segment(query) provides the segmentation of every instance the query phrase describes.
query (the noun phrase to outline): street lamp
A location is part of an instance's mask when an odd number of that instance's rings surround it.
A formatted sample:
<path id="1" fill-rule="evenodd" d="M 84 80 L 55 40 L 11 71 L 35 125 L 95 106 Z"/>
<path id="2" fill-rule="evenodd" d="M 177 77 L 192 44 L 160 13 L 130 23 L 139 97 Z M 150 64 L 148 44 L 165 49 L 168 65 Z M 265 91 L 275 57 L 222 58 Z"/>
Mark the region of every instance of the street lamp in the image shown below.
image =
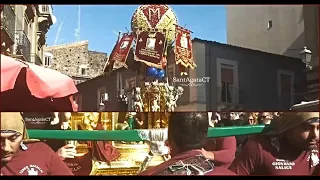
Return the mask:
<path id="1" fill-rule="evenodd" d="M 310 64 L 312 56 L 312 52 L 311 51 L 306 48 L 308 47 L 304 47 L 304 48 L 300 53 L 301 58 L 303 63 L 305 63 L 307 68 L 311 70 L 312 68 L 312 66 Z"/>
<path id="2" fill-rule="evenodd" d="M 101 94 L 100 98 L 99 111 L 106 111 L 106 104 L 109 100 L 109 98 L 108 93 L 103 93 L 105 94 Z"/>

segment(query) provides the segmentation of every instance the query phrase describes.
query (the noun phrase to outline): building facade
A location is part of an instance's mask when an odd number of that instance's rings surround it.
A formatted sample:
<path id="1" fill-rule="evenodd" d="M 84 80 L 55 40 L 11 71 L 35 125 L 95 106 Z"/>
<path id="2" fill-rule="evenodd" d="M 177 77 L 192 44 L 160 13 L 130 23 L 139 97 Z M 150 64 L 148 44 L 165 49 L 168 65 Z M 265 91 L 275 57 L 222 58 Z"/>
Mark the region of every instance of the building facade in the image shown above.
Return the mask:
<path id="1" fill-rule="evenodd" d="M 315 67 L 311 70 L 306 69 L 306 74 L 308 81 L 308 91 L 305 95 L 305 100 L 311 100 L 318 99 L 319 91 L 318 75 L 319 53 L 319 5 L 255 5 L 245 6 L 227 5 L 227 43 L 233 45 L 249 48 L 292 57 L 300 58 L 300 53 L 305 46 L 312 52 L 311 66 Z"/>
<path id="2" fill-rule="evenodd" d="M 280 111 L 287 110 L 293 105 L 302 100 L 302 94 L 306 91 L 305 84 L 306 80 L 303 71 L 305 66 L 300 59 L 268 53 L 256 50 L 209 41 L 197 39 L 193 41 L 196 63 L 205 62 L 202 69 L 197 67 L 194 71 L 196 77 L 210 76 L 210 83 L 206 83 L 205 86 L 194 87 L 203 90 L 196 90 L 201 93 L 205 91 L 206 96 L 197 100 L 202 102 L 206 100 L 207 109 L 214 110 L 227 110 L 238 109 L 250 111 L 273 111 L 278 110 Z"/>
<path id="3" fill-rule="evenodd" d="M 88 41 L 81 41 L 73 43 L 45 47 L 45 64 L 44 62 L 45 67 L 51 68 L 56 70 L 73 78 L 76 84 L 80 83 L 98 76 L 103 73 L 103 68 L 108 58 L 107 54 L 99 52 L 91 51 L 88 48 Z"/>
<path id="4" fill-rule="evenodd" d="M 211 111 L 232 110 L 263 111 L 288 110 L 292 105 L 301 100 L 301 95 L 306 89 L 304 88 L 305 78 L 303 71 L 304 65 L 300 59 L 273 54 L 204 40 L 194 39 L 193 46 L 194 60 L 198 67 L 189 71 L 188 77 L 181 77 L 177 66 L 175 65 L 173 56 L 168 56 L 168 66 L 167 75 L 171 80 L 170 84 L 177 86 L 183 86 L 184 90 L 183 94 L 177 102 L 178 106 L 175 111 Z M 131 69 L 122 68 L 112 72 L 110 75 L 99 76 L 93 79 L 77 85 L 79 91 L 78 98 L 78 103 L 81 111 L 97 111 L 102 100 L 101 95 L 107 93 L 109 98 L 106 104 L 106 110 L 111 111 L 126 111 L 120 107 L 119 95 L 121 90 L 129 92 L 132 87 L 139 86 L 141 87 L 145 81 L 145 74 L 141 68 L 133 58 L 132 52 L 127 61 L 127 64 Z M 209 81 L 205 82 L 198 82 L 187 85 L 181 81 L 172 82 L 173 76 L 177 79 L 185 78 L 194 79 L 201 79 L 208 76 Z"/>
<path id="5" fill-rule="evenodd" d="M 310 69 L 306 69 L 306 74 L 308 82 L 307 84 L 308 86 L 308 91 L 305 96 L 306 100 L 313 101 L 311 100 L 319 99 L 319 20 L 320 6 L 310 5 L 304 5 L 303 9 L 304 17 L 307 17 L 304 19 L 305 23 L 305 44 L 312 53 L 311 63 L 309 64 L 313 67 L 310 71 Z"/>
<path id="6" fill-rule="evenodd" d="M 39 65 L 43 65 L 44 55 L 43 49 L 46 43 L 46 34 L 51 26 L 55 23 L 56 19 L 53 14 L 53 10 L 51 5 L 3 5 L 1 11 L 1 54 L 5 54 L 13 57 L 21 59 L 21 60 Z"/>
<path id="7" fill-rule="evenodd" d="M 304 22 L 303 5 L 255 5 L 245 6 L 230 5 L 226 6 L 227 14 L 227 43 L 229 44 L 262 51 L 299 58 L 299 53 L 305 45 Z M 290 50 L 292 49 L 298 49 L 296 50 Z"/>

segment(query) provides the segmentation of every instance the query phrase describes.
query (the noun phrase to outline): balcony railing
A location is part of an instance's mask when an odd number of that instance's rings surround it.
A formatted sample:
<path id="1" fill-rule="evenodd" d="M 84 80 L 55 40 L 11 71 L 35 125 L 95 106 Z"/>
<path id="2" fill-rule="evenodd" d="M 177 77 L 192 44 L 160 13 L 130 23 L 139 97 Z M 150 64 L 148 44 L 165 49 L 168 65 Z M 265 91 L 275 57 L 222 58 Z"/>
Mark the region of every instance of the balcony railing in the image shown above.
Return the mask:
<path id="1" fill-rule="evenodd" d="M 15 13 L 13 7 L 9 5 L 3 5 L 3 11 L 1 11 L 1 31 L 5 31 L 8 35 L 10 39 L 14 42 L 15 30 Z"/>
<path id="2" fill-rule="evenodd" d="M 18 55 L 22 55 L 25 61 L 30 62 L 30 48 L 31 44 L 25 32 L 20 30 L 21 31 L 16 31 L 16 54 Z"/>
<path id="3" fill-rule="evenodd" d="M 42 15 L 43 14 L 49 15 L 50 13 L 50 8 L 52 8 L 48 5 L 39 5 L 39 11 Z"/>
<path id="4" fill-rule="evenodd" d="M 232 104 L 234 105 L 239 104 L 239 90 L 236 88 L 231 88 L 225 89 L 227 88 L 218 87 L 217 89 L 217 93 L 218 97 L 217 100 L 218 104 L 224 103 L 225 104 Z"/>

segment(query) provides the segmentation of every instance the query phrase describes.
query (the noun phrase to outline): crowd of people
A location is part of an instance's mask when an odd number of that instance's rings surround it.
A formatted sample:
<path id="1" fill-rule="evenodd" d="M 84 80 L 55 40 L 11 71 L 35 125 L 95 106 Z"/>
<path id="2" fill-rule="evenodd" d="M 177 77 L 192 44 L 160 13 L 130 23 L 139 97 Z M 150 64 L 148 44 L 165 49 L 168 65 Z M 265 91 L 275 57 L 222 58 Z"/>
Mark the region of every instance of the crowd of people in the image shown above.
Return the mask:
<path id="1" fill-rule="evenodd" d="M 188 112 L 175 112 L 170 114 L 168 129 L 168 145 L 170 149 L 171 159 L 157 166 L 149 168 L 137 175 L 258 175 L 319 175 L 319 112 L 294 112 L 272 113 L 267 112 L 259 113 L 241 113 L 237 112 L 223 113 Z M 7 113 L 1 112 L 1 175 L 74 175 L 64 160 L 75 156 L 74 147 L 63 146 L 54 151 L 46 143 L 28 138 L 25 122 L 20 113 Z M 255 125 L 257 124 L 270 124 L 270 128 L 261 134 L 249 136 L 246 136 L 244 141 L 239 141 L 238 137 L 207 138 L 208 127 L 214 127 L 250 125 Z"/>
<path id="2" fill-rule="evenodd" d="M 209 119 L 211 119 L 210 123 L 208 124 L 212 127 L 234 126 L 252 125 L 265 124 L 270 124 L 272 120 L 277 118 L 280 116 L 281 112 L 223 112 L 217 113 L 219 112 L 211 113 L 210 111 L 209 115 Z"/>

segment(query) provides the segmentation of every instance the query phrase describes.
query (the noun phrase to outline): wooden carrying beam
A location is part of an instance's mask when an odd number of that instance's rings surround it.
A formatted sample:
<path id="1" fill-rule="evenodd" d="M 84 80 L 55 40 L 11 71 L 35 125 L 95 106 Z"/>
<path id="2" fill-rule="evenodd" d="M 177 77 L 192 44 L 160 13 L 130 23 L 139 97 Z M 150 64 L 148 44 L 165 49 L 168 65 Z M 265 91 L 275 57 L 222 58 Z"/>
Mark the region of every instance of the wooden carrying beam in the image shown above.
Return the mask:
<path id="1" fill-rule="evenodd" d="M 45 139 L 68 140 L 72 140 L 95 141 L 145 141 L 141 135 L 141 131 L 148 131 L 147 129 L 145 130 L 111 130 L 113 131 L 101 130 L 88 131 L 82 130 L 75 131 L 69 130 L 28 130 L 30 138 L 35 139 Z M 257 125 L 255 126 L 243 126 L 221 127 L 209 128 L 208 137 L 222 137 L 242 135 L 257 134 L 262 133 L 266 127 L 263 125 Z"/>

